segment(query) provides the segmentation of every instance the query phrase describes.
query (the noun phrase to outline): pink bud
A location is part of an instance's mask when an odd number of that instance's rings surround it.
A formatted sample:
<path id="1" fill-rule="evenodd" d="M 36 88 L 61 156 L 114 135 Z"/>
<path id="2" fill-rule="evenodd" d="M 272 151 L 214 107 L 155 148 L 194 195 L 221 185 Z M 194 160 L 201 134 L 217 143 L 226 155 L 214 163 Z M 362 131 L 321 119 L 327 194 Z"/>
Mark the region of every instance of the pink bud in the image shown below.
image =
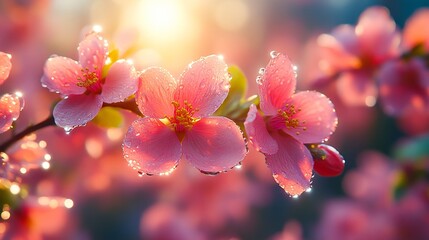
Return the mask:
<path id="1" fill-rule="evenodd" d="M 319 175 L 327 177 L 331 177 L 340 175 L 343 171 L 345 162 L 342 156 L 336 149 L 331 146 L 323 144 L 317 145 L 309 145 L 309 149 L 313 157 L 314 163 L 314 169 Z"/>

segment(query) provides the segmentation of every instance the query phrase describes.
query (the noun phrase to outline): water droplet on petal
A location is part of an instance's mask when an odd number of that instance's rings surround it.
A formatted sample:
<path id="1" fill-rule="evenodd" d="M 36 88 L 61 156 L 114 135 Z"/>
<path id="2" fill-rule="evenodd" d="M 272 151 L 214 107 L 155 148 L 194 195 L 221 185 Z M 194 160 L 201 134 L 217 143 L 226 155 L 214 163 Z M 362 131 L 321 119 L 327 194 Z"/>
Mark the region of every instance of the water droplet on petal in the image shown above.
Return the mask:
<path id="1" fill-rule="evenodd" d="M 262 80 L 261 82 L 262 78 L 261 76 L 257 76 L 256 81 L 256 82 L 258 85 L 262 85 Z"/>
<path id="2" fill-rule="evenodd" d="M 206 175 L 213 176 L 217 175 L 221 172 L 209 172 L 201 170 L 200 171 L 200 172 Z"/>
<path id="3" fill-rule="evenodd" d="M 275 57 L 280 56 L 278 55 L 281 54 L 276 51 L 271 51 L 270 54 L 271 59 L 272 58 L 277 58 Z"/>
<path id="4" fill-rule="evenodd" d="M 261 76 L 262 75 L 265 73 L 265 68 L 260 68 L 258 72 Z"/>

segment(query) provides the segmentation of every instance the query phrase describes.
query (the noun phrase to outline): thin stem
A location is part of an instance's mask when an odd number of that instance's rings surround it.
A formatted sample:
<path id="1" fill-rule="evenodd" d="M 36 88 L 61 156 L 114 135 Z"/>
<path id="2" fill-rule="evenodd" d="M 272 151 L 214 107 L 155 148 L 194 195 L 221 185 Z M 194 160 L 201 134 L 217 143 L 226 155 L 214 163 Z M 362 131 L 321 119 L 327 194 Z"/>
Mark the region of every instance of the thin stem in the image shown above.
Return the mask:
<path id="1" fill-rule="evenodd" d="M 0 152 L 4 152 L 5 151 L 13 144 L 29 134 L 49 126 L 55 126 L 55 123 L 54 118 L 51 114 L 48 118 L 41 122 L 35 125 L 30 126 L 17 134 L 13 136 L 7 141 L 0 145 Z"/>
<path id="2" fill-rule="evenodd" d="M 109 103 L 105 103 L 104 102 L 103 107 L 114 107 L 123 109 L 128 110 L 132 112 L 141 117 L 145 117 L 144 116 L 140 111 L 136 103 L 134 98 L 131 99 L 123 102 Z"/>

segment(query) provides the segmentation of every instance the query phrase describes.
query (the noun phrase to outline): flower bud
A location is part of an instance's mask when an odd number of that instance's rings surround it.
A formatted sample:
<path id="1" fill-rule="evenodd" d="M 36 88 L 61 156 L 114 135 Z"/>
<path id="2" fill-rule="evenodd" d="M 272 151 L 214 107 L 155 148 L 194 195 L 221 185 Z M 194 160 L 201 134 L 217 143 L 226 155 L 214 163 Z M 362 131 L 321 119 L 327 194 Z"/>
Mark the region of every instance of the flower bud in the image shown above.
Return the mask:
<path id="1" fill-rule="evenodd" d="M 327 177 L 331 177 L 340 175 L 343 171 L 345 162 L 342 156 L 336 149 L 331 146 L 323 144 L 317 144 L 319 145 L 314 144 L 309 146 L 309 149 L 312 155 L 314 162 L 314 171 L 318 173 L 319 175 Z"/>

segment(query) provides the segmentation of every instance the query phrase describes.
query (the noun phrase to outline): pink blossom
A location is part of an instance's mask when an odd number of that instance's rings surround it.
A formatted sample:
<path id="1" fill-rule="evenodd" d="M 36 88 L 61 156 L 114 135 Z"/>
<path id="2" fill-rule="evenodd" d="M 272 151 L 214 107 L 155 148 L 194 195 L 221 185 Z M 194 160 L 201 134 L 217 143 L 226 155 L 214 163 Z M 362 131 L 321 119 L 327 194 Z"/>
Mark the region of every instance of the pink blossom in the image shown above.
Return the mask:
<path id="1" fill-rule="evenodd" d="M 412 59 L 408 61 L 397 60 L 389 62 L 383 65 L 379 73 L 380 95 L 382 106 L 387 114 L 397 116 L 405 113 L 412 109 L 422 111 L 429 108 L 429 73 L 426 69 L 424 62 L 419 59 Z"/>
<path id="2" fill-rule="evenodd" d="M 429 8 L 422 8 L 415 12 L 407 21 L 404 28 L 403 33 L 403 44 L 406 48 L 411 49 L 417 45 L 421 44 L 425 51 L 429 51 L 429 31 L 425 30 L 429 21 Z"/>
<path id="3" fill-rule="evenodd" d="M 19 93 L 15 94 L 4 94 L 0 99 L 0 134 L 10 129 L 12 125 L 13 121 L 14 121 L 19 117 L 22 106 L 23 107 L 20 101 L 20 94 Z M 0 86 L 8 78 L 12 65 L 10 59 L 11 59 L 11 55 L 1 52 L 0 53 Z"/>
<path id="4" fill-rule="evenodd" d="M 3 52 L 0 52 L 0 84 L 2 84 L 8 77 L 9 76 L 12 65 L 10 60 L 12 56 Z"/>
<path id="5" fill-rule="evenodd" d="M 47 60 L 44 69 L 44 75 L 41 80 L 42 85 L 55 92 L 61 93 L 64 97 L 54 108 L 53 114 L 57 125 L 69 130 L 77 126 L 84 125 L 95 117 L 102 106 L 103 102 L 110 103 L 122 101 L 127 97 L 134 93 L 137 87 L 137 82 L 138 76 L 133 66 L 130 62 L 124 60 L 120 60 L 113 63 L 106 73 L 109 61 L 108 54 L 108 45 L 106 41 L 96 33 L 87 35 L 84 40 L 80 42 L 78 49 L 79 57 L 79 62 L 73 60 L 69 58 L 57 56 L 53 56 Z"/>
<path id="6" fill-rule="evenodd" d="M 123 146 L 124 156 L 133 168 L 145 174 L 161 174 L 168 173 L 176 168 L 179 160 L 182 156 L 200 171 L 208 173 L 216 173 L 226 171 L 240 163 L 246 154 L 246 146 L 240 130 L 236 124 L 228 118 L 217 116 L 210 116 L 219 107 L 226 97 L 230 86 L 227 66 L 221 58 L 212 55 L 198 60 L 189 65 L 177 81 L 166 70 L 159 68 L 149 68 L 142 73 L 136 94 L 136 101 L 141 112 L 146 116 L 133 122 L 125 137 Z"/>
<path id="7" fill-rule="evenodd" d="M 251 106 L 244 125 L 250 141 L 257 150 L 265 154 L 266 162 L 278 184 L 290 195 L 298 195 L 310 187 L 310 181 L 312 176 L 313 160 L 309 151 L 304 144 L 321 142 L 327 139 L 335 129 L 337 124 L 337 117 L 333 105 L 329 99 L 321 93 L 313 91 L 307 91 L 295 93 L 296 81 L 296 74 L 290 61 L 287 57 L 281 54 L 272 54 L 272 58 L 268 64 L 264 72 L 257 80 L 260 99 L 260 106 L 265 118 L 260 114 L 255 105 Z"/>
<path id="8" fill-rule="evenodd" d="M 396 26 L 387 9 L 383 7 L 370 7 L 362 13 L 356 26 L 342 25 L 336 28 L 330 35 L 324 34 L 319 37 L 318 42 L 323 51 L 324 60 L 320 62 L 321 69 L 328 75 L 333 77 L 338 74 L 337 85 L 340 97 L 349 105 L 372 105 L 377 96 L 377 90 L 374 79 L 374 70 L 386 61 L 395 57 L 398 55 L 400 36 L 396 30 Z"/>

